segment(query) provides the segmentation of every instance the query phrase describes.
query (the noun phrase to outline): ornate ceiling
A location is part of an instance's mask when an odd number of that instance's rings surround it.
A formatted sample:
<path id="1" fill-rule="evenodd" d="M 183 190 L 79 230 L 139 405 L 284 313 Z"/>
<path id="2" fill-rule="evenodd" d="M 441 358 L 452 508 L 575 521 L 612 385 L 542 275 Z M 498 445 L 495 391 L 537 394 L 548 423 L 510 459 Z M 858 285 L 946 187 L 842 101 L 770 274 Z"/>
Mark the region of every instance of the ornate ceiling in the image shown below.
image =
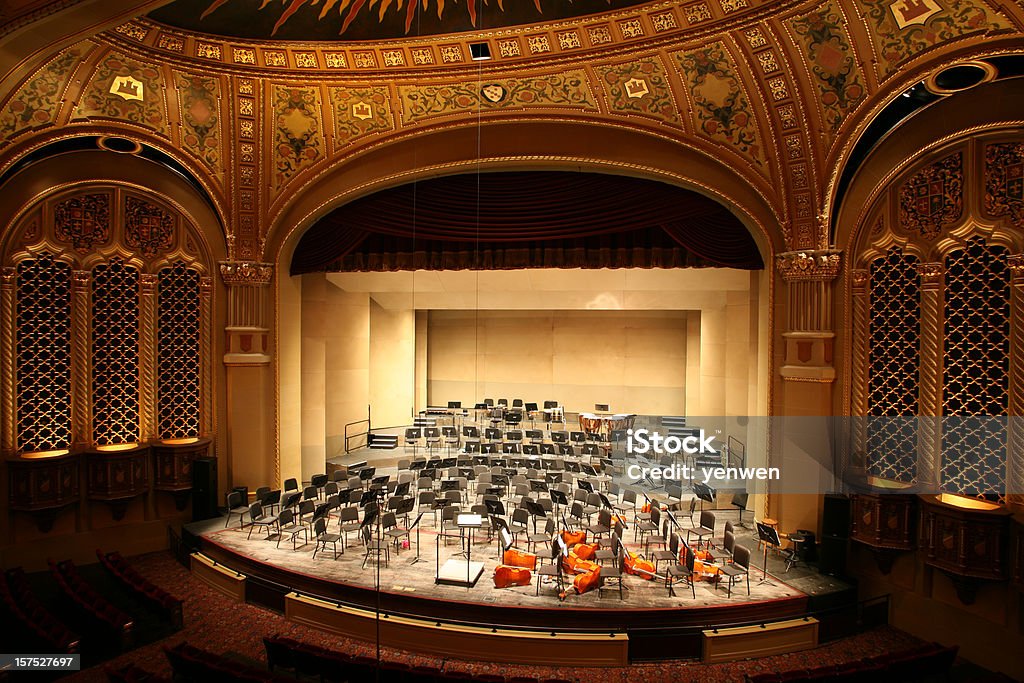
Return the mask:
<path id="1" fill-rule="evenodd" d="M 457 130 L 482 131 L 535 125 L 553 137 L 528 139 L 535 155 L 560 142 L 571 125 L 593 159 L 615 160 L 623 173 L 685 157 L 692 160 L 666 180 L 698 189 L 732 205 L 750 229 L 759 228 L 775 251 L 828 247 L 832 196 L 845 163 L 865 129 L 884 107 L 933 72 L 963 60 L 1024 52 L 1024 7 L 976 0 L 697 0 L 609 6 L 606 12 L 554 19 L 545 11 L 544 22 L 491 29 L 481 13 L 476 30 L 387 40 L 358 40 L 352 29 L 397 14 L 397 3 L 360 6 L 343 40 L 337 40 L 337 20 L 330 42 L 259 41 L 180 30 L 143 16 L 46 57 L 15 89 L 0 94 L 0 175 L 37 147 L 69 135 L 121 134 L 167 152 L 198 177 L 223 219 L 233 258 L 273 260 L 274 231 L 289 231 L 288 212 L 306 194 L 324 192 L 325 182 L 384 149 Z M 232 0 L 211 12 L 207 19 L 248 6 L 280 20 L 284 3 Z M 320 2 L 314 8 L 299 1 L 277 35 L 304 11 L 347 12 L 357 6 Z M 460 21 L 466 5 L 448 2 L 441 19 Z M 488 44 L 492 60 L 472 62 L 472 44 Z M 611 142 L 622 131 L 636 134 L 633 144 Z M 528 10 L 504 0 L 509 18 Z M 210 5 L 205 0 L 188 5 L 200 13 Z M 708 182 L 717 173 L 730 175 L 728 182 Z M 358 196 L 361 179 L 344 188 Z M 573 4 L 591 12 L 597 5 Z"/>
<path id="2" fill-rule="evenodd" d="M 480 29 L 493 29 L 582 16 L 642 4 L 645 0 L 458 0 L 259 0 L 176 0 L 150 14 L 153 20 L 188 31 L 246 39 L 270 39 L 310 41 L 374 40 L 455 33 Z"/>

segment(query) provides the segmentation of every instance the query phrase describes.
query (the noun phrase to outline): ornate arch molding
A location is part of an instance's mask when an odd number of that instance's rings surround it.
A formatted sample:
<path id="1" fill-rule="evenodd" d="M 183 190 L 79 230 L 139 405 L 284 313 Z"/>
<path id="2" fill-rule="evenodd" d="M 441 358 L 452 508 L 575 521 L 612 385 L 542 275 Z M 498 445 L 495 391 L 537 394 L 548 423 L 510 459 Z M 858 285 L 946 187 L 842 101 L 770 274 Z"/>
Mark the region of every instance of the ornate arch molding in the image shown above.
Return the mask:
<path id="1" fill-rule="evenodd" d="M 436 175 L 494 170 L 581 170 L 644 177 L 684 187 L 709 196 L 732 210 L 750 230 L 767 264 L 784 246 L 781 220 L 770 203 L 767 189 L 759 186 L 733 168 L 703 151 L 682 145 L 676 140 L 623 127 L 571 121 L 534 121 L 494 122 L 480 128 L 460 125 L 435 130 L 375 146 L 357 156 L 342 160 L 309 177 L 273 215 L 264 246 L 267 259 L 285 268 L 302 232 L 336 207 L 372 192 Z"/>
<path id="2" fill-rule="evenodd" d="M 953 493 L 1022 492 L 1024 484 L 1021 438 L 1013 421 L 979 420 L 976 415 L 1015 416 L 1024 411 L 1024 136 L 1019 127 L 997 127 L 953 137 L 908 159 L 878 187 L 853 238 L 845 299 L 851 313 L 845 338 L 851 350 L 844 401 L 853 421 L 853 439 L 854 465 L 871 475 Z"/>
<path id="3" fill-rule="evenodd" d="M 156 439 L 205 437 L 214 434 L 213 309 L 213 275 L 216 254 L 194 216 L 176 199 L 126 181 L 60 182 L 14 210 L 0 243 L 3 276 L 0 290 L 0 362 L 4 366 L 0 383 L 4 417 L 0 430 L 4 454 L 133 443 Z M 208 206 L 199 216 L 208 220 L 211 216 Z"/>

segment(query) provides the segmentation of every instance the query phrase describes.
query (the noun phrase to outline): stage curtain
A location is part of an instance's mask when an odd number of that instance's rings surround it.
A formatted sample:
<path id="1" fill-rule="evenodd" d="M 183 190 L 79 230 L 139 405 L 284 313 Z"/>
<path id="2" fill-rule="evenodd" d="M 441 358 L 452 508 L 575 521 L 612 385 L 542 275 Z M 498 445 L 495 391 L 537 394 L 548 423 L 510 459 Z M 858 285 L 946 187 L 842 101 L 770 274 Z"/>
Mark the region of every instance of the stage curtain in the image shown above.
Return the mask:
<path id="1" fill-rule="evenodd" d="M 648 180 L 610 175 L 556 172 L 517 172 L 447 176 L 384 190 L 341 207 L 319 221 L 302 238 L 293 257 L 291 273 L 326 271 L 383 271 L 421 269 L 605 268 L 627 267 L 660 268 L 715 266 L 755 269 L 763 267 L 756 244 L 744 225 L 725 207 L 698 193 Z"/>

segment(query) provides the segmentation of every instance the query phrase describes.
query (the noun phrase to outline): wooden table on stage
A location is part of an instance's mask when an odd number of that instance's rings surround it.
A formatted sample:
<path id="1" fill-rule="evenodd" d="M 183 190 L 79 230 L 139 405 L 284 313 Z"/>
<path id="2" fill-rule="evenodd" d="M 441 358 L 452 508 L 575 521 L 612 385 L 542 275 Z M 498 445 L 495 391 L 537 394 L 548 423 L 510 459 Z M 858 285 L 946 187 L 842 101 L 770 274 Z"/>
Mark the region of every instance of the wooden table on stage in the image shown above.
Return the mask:
<path id="1" fill-rule="evenodd" d="M 591 413 L 579 413 L 579 425 L 584 432 L 593 433 L 598 433 L 608 439 L 614 431 L 619 431 L 633 428 L 636 417 L 636 414 L 624 414 L 602 415 Z"/>

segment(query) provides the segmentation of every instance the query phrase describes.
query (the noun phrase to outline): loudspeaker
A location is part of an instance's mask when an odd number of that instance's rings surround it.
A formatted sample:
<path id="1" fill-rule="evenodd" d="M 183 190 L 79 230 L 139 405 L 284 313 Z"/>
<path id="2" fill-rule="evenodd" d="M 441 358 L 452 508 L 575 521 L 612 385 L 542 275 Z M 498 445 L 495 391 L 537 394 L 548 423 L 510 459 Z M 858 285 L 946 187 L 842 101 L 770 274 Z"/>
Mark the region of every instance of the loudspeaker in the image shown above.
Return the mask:
<path id="1" fill-rule="evenodd" d="M 848 538 L 850 534 L 851 520 L 851 502 L 849 496 L 838 494 L 826 494 L 823 501 L 822 534 L 826 537 L 830 536 Z"/>
<path id="2" fill-rule="evenodd" d="M 192 521 L 199 521 L 219 516 L 217 505 L 217 458 L 212 457 L 208 458 L 198 458 L 192 461 L 192 504 L 193 510 Z"/>
<path id="3" fill-rule="evenodd" d="M 845 573 L 848 538 L 830 535 L 823 535 L 818 545 L 818 565 L 820 573 L 832 575 L 841 575 Z"/>

